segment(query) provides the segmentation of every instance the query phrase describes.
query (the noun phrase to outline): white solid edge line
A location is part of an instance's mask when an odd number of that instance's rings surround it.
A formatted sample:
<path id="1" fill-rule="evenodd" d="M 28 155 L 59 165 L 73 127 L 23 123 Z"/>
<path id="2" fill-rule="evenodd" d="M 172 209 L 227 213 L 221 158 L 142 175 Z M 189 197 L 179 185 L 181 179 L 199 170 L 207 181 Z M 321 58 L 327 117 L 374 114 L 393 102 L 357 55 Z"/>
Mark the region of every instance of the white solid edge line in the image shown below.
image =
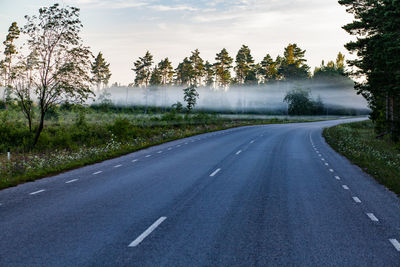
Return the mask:
<path id="1" fill-rule="evenodd" d="M 122 166 L 121 164 L 114 166 L 114 168 L 118 168 Z"/>
<path id="2" fill-rule="evenodd" d="M 40 190 L 30 193 L 30 195 L 34 195 L 45 191 L 43 188 L 42 190 Z"/>
<path id="3" fill-rule="evenodd" d="M 135 247 L 141 243 L 145 238 L 161 224 L 167 217 L 161 217 L 156 221 L 148 228 L 139 236 L 132 242 L 130 243 L 128 247 Z"/>
<path id="4" fill-rule="evenodd" d="M 361 200 L 357 197 L 353 197 L 353 200 L 357 203 L 361 203 Z"/>
<path id="5" fill-rule="evenodd" d="M 211 174 L 210 173 L 210 177 L 212 177 L 216 175 L 221 169 L 219 168 L 217 169 Z"/>
<path id="6" fill-rule="evenodd" d="M 94 173 L 92 174 L 95 175 L 102 173 L 104 171 L 98 171 Z"/>
<path id="7" fill-rule="evenodd" d="M 349 187 L 346 185 L 342 185 L 343 189 L 348 190 L 349 190 Z"/>
<path id="8" fill-rule="evenodd" d="M 393 246 L 394 246 L 396 250 L 400 252 L 400 245 L 399 241 L 398 241 L 395 239 L 389 239 L 389 240 Z"/>
<path id="9" fill-rule="evenodd" d="M 240 151 L 236 152 L 236 155 L 238 155 L 243 151 L 239 150 Z"/>
<path id="10" fill-rule="evenodd" d="M 372 213 L 367 213 L 367 216 L 373 221 L 378 222 L 379 221 L 377 217 Z"/>
<path id="11" fill-rule="evenodd" d="M 66 184 L 76 182 L 74 181 L 78 181 L 78 179 L 73 179 L 65 182 Z"/>

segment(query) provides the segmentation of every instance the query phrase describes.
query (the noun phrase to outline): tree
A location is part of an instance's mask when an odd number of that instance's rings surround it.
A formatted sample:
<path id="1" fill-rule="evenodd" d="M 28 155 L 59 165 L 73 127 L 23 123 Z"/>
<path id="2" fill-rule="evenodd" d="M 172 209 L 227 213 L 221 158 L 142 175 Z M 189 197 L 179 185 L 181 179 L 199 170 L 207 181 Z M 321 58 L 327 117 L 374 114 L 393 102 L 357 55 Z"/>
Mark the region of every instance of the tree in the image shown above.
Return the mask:
<path id="1" fill-rule="evenodd" d="M 305 79 L 309 77 L 309 66 L 305 62 L 307 61 L 304 57 L 306 50 L 303 50 L 298 47 L 297 44 L 289 44 L 285 49 L 284 53 L 284 57 L 281 63 L 279 70 L 279 74 L 283 76 L 285 80 Z"/>
<path id="2" fill-rule="evenodd" d="M 93 82 L 97 85 L 97 89 L 100 89 L 102 84 L 107 85 L 111 76 L 111 73 L 109 69 L 110 64 L 105 61 L 101 52 L 100 51 L 91 66 L 92 70 L 91 71 L 93 75 Z"/>
<path id="3" fill-rule="evenodd" d="M 135 85 L 142 87 L 140 86 L 146 87 L 149 85 L 151 76 L 151 67 L 153 63 L 153 57 L 149 51 L 147 51 L 144 57 L 139 57 L 139 58 L 134 64 L 134 68 L 131 70 L 135 71 L 136 76 L 135 79 Z"/>
<path id="4" fill-rule="evenodd" d="M 284 102 L 288 103 L 288 115 L 312 115 L 316 109 L 320 110 L 323 106 L 322 101 L 319 97 L 317 101 L 314 101 L 311 97 L 310 90 L 305 90 L 297 88 L 290 91 L 286 94 L 284 98 Z"/>
<path id="5" fill-rule="evenodd" d="M 197 101 L 197 98 L 199 98 L 199 95 L 196 89 L 196 85 L 194 84 L 193 84 L 188 87 L 184 89 L 183 88 L 184 94 L 184 101 L 185 101 L 187 105 L 186 106 L 188 115 L 195 106 Z"/>
<path id="6" fill-rule="evenodd" d="M 179 64 L 175 71 L 176 75 L 176 83 L 179 85 L 185 85 L 189 86 L 193 84 L 195 84 L 195 71 L 193 67 L 192 63 L 189 58 L 185 57 L 183 61 L 184 62 L 179 63 Z"/>
<path id="7" fill-rule="evenodd" d="M 357 54 L 358 58 L 348 61 L 349 65 L 353 67 L 352 76 L 358 78 L 355 87 L 357 93 L 363 95 L 367 100 L 372 111 L 370 118 L 374 121 L 376 130 L 381 135 L 390 134 L 392 140 L 398 141 L 400 134 L 400 58 L 396 55 L 400 54 L 400 0 L 340 0 L 339 3 L 347 8 L 347 12 L 354 15 L 355 20 L 343 27 L 348 33 L 357 37 L 357 39 L 346 44 L 345 47 L 351 52 Z"/>
<path id="8" fill-rule="evenodd" d="M 160 86 L 162 83 L 162 76 L 161 71 L 157 68 L 159 67 L 154 67 L 153 71 L 152 72 L 149 84 L 152 86 Z"/>
<path id="9" fill-rule="evenodd" d="M 230 69 L 232 68 L 232 64 L 233 60 L 229 55 L 226 49 L 224 48 L 223 48 L 220 53 L 217 54 L 215 59 L 216 61 L 215 65 L 216 81 L 218 86 L 223 86 L 221 87 L 227 88 L 231 81 L 231 76 Z"/>
<path id="10" fill-rule="evenodd" d="M 277 64 L 268 53 L 263 59 L 261 62 L 261 67 L 259 72 L 262 78 L 261 78 L 263 83 L 266 83 L 278 79 L 278 73 Z"/>
<path id="11" fill-rule="evenodd" d="M 202 80 L 205 74 L 205 68 L 203 59 L 200 57 L 200 53 L 198 49 L 196 49 L 196 50 L 192 52 L 192 54 L 189 59 L 192 65 L 193 71 L 193 76 L 194 82 L 196 85 L 197 86 L 201 86 L 202 84 Z"/>
<path id="12" fill-rule="evenodd" d="M 161 85 L 166 86 L 164 85 L 169 85 L 173 83 L 173 79 L 174 71 L 171 63 L 168 58 L 164 58 L 166 59 L 160 61 L 158 64 L 158 68 L 160 72 L 161 78 Z"/>
<path id="13" fill-rule="evenodd" d="M 213 86 L 214 82 L 215 71 L 214 68 L 213 64 L 212 64 L 208 61 L 206 61 L 204 66 L 205 74 L 205 82 L 206 86 Z"/>
<path id="14" fill-rule="evenodd" d="M 90 97 L 93 93 L 90 89 L 90 62 L 91 54 L 88 47 L 83 46 L 81 37 L 79 35 L 81 28 L 83 27 L 79 18 L 79 9 L 74 7 L 69 7 L 61 8 L 58 3 L 51 6 L 40 8 L 37 16 L 25 16 L 27 23 L 24 27 L 23 31 L 28 37 L 28 46 L 31 51 L 36 53 L 37 57 L 37 64 L 35 64 L 33 79 L 32 84 L 36 95 L 38 99 L 39 115 L 39 122 L 32 145 L 35 146 L 38 141 L 44 126 L 44 120 L 46 113 L 56 105 L 61 103 L 66 100 L 77 103 L 82 103 Z"/>
<path id="15" fill-rule="evenodd" d="M 254 81 L 255 76 L 254 67 L 254 60 L 252 56 L 251 57 L 251 52 L 248 46 L 243 45 L 239 50 L 236 56 L 236 65 L 235 67 L 236 77 L 238 84 L 244 84 L 246 80 L 247 81 Z"/>
<path id="16" fill-rule="evenodd" d="M 4 81 L 5 86 L 3 99 L 5 99 L 7 104 L 10 100 L 10 97 L 11 91 L 10 87 L 12 82 L 11 78 L 13 56 L 17 54 L 18 54 L 18 52 L 15 45 L 15 40 L 19 38 L 20 32 L 20 30 L 16 22 L 13 22 L 9 28 L 8 31 L 8 35 L 7 33 L 6 40 L 2 43 L 6 46 L 5 47 L 4 53 L 5 57 L 3 65 Z"/>

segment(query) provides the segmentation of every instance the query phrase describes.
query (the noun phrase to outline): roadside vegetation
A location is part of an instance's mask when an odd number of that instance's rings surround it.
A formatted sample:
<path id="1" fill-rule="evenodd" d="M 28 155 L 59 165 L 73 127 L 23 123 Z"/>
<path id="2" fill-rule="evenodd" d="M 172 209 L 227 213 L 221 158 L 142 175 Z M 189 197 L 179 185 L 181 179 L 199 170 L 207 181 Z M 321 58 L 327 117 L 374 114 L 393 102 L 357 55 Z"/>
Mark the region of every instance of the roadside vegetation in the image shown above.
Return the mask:
<path id="1" fill-rule="evenodd" d="M 342 154 L 355 164 L 362 168 L 362 170 L 370 174 L 380 183 L 399 195 L 400 195 L 400 144 L 392 141 L 388 135 L 383 138 L 377 138 L 374 128 L 374 124 L 370 121 L 363 121 L 354 123 L 344 124 L 325 129 L 323 134 L 327 142 L 338 152 Z"/>

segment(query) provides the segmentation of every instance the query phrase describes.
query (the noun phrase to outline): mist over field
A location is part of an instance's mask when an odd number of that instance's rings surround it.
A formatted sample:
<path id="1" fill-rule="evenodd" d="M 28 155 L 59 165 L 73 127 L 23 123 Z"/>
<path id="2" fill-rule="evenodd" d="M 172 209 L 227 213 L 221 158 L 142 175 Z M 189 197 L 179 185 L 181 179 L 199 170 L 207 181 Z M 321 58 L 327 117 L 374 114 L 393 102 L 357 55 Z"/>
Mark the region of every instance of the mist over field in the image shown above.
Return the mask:
<path id="1" fill-rule="evenodd" d="M 250 86 L 233 86 L 226 90 L 222 89 L 215 89 L 208 87 L 201 87 L 197 88 L 199 95 L 198 103 L 195 108 L 219 111 L 250 112 L 277 111 L 286 111 L 288 105 L 283 100 L 287 92 L 296 88 L 310 90 L 313 98 L 316 99 L 320 97 L 325 106 L 332 106 L 351 109 L 368 110 L 367 103 L 363 97 L 356 94 L 352 84 L 337 84 L 326 82 L 304 81 L 306 82 L 294 82 L 274 83 L 266 85 Z M 108 98 L 116 105 L 129 106 L 146 106 L 169 107 L 179 101 L 184 104 L 183 97 L 183 87 L 150 87 L 146 88 L 130 87 L 113 87 L 104 89 L 101 91 L 96 91 L 96 99 L 94 103 L 100 103 L 105 90 L 109 94 Z"/>

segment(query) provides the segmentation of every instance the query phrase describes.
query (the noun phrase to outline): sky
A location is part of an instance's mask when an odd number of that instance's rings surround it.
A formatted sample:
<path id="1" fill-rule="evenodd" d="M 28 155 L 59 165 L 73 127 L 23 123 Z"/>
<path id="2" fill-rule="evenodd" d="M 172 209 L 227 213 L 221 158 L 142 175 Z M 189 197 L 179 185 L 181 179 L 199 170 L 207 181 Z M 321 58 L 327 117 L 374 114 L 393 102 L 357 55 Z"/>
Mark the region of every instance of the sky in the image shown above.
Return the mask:
<path id="1" fill-rule="evenodd" d="M 134 80 L 133 63 L 148 50 L 153 54 L 155 63 L 168 56 L 173 63 L 174 67 L 194 50 L 199 48 L 202 58 L 214 63 L 215 54 L 223 48 L 227 49 L 231 57 L 235 57 L 238 50 L 243 44 L 248 45 L 257 63 L 268 53 L 275 57 L 283 54 L 284 47 L 291 43 L 297 43 L 306 53 L 307 63 L 313 68 L 320 65 L 322 60 L 334 60 L 339 51 L 345 54 L 347 58 L 351 57 L 346 51 L 343 45 L 352 39 L 341 27 L 352 20 L 352 16 L 346 13 L 345 8 L 339 5 L 336 0 L 213 0 L 209 1 L 199 0 L 188 1 L 178 0 L 161 1 L 157 0 L 64 0 L 57 1 L 39 0 L 0 0 L 0 40 L 5 39 L 9 25 L 15 20 L 20 26 L 25 24 L 24 15 L 36 15 L 40 7 L 59 3 L 63 6 L 70 5 L 81 9 L 81 19 L 84 26 L 81 34 L 85 45 L 89 46 L 94 55 L 101 51 L 110 66 L 112 74 L 111 81 L 129 85 Z"/>

